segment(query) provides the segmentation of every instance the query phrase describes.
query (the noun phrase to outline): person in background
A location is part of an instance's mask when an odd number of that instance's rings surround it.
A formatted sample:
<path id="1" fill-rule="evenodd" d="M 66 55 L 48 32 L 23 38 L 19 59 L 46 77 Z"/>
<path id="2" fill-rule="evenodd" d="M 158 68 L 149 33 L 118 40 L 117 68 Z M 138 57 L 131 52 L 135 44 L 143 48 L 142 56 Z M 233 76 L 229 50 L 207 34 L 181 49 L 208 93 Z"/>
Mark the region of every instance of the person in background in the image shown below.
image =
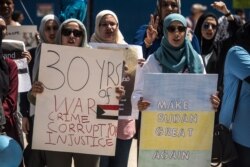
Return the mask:
<path id="1" fill-rule="evenodd" d="M 0 23 L 3 29 L 1 30 L 3 31 L 2 38 L 4 39 L 7 33 L 7 26 L 6 21 L 4 17 L 0 15 Z M 26 58 L 28 63 L 32 60 L 32 59 L 31 55 L 29 51 L 23 51 L 22 53 L 22 57 Z"/>
<path id="2" fill-rule="evenodd" d="M 17 10 L 15 10 L 12 15 L 12 20 L 16 21 L 17 22 L 21 25 L 24 19 L 24 15 L 21 11 Z"/>
<path id="3" fill-rule="evenodd" d="M 0 15 L 4 17 L 5 20 L 7 25 L 18 26 L 20 26 L 20 23 L 17 22 L 12 19 L 12 15 L 14 11 L 14 0 L 0 0 Z"/>
<path id="4" fill-rule="evenodd" d="M 31 150 L 33 129 L 34 117 L 34 106 L 31 106 L 33 105 L 29 103 L 27 96 L 28 92 L 22 92 L 24 93 L 20 93 L 20 101 L 19 105 L 20 107 L 20 111 L 23 117 L 22 118 L 22 129 L 23 131 L 26 135 L 27 145 L 25 149 L 24 150 L 24 162 L 26 166 L 27 167 L 29 167 L 30 160 L 35 161 L 35 166 L 37 167 L 45 165 L 42 159 L 42 152 L 38 150 Z M 36 78 L 32 75 L 34 70 L 34 75 L 38 72 L 38 70 L 40 59 L 41 44 L 43 43 L 47 43 L 54 44 L 55 42 L 56 34 L 58 29 L 60 25 L 60 22 L 56 15 L 50 14 L 48 14 L 43 17 L 40 24 L 39 29 L 39 34 L 40 42 L 37 47 L 33 48 L 29 50 L 32 56 L 32 61 L 28 64 L 30 77 L 32 82 Z"/>
<path id="5" fill-rule="evenodd" d="M 207 7 L 202 5 L 203 4 L 196 3 L 194 4 L 193 4 L 190 11 L 191 13 L 191 15 L 186 18 L 187 20 L 187 24 L 190 29 L 194 31 L 194 30 L 196 26 L 196 24 L 199 18 L 207 9 Z"/>
<path id="6" fill-rule="evenodd" d="M 244 9 L 235 9 L 235 15 L 239 16 L 241 21 L 242 25 L 246 23 L 246 15 Z"/>
<path id="7" fill-rule="evenodd" d="M 17 68 L 15 63 L 13 60 L 5 58 L 8 64 L 11 69 L 11 80 L 12 84 L 10 85 L 11 87 L 10 97 L 12 98 L 11 102 L 6 104 L 10 104 L 12 106 L 11 110 L 13 113 L 14 117 L 12 117 L 12 123 L 15 124 L 15 129 L 18 136 L 19 136 L 17 141 L 20 143 L 22 149 L 23 147 L 23 138 L 21 128 L 20 117 L 20 113 L 17 112 L 19 112 L 17 109 L 17 102 L 18 94 L 17 92 L 17 97 L 15 97 L 16 90 L 15 90 L 16 88 L 18 92 L 18 81 L 19 80 L 14 77 L 18 77 L 18 68 L 17 71 L 17 76 L 15 76 L 15 68 Z M 0 23 L 2 39 L 4 39 L 6 35 L 7 31 L 7 28 L 5 20 L 1 15 L 0 18 Z M 32 59 L 30 53 L 31 52 L 25 51 L 21 54 L 22 57 L 27 59 L 27 62 L 30 62 Z M 15 85 L 16 83 L 17 85 Z M 15 87 L 17 86 L 17 88 Z M 21 164 L 20 166 L 22 166 Z M 1 41 L 2 43 L 2 40 Z"/>
<path id="8" fill-rule="evenodd" d="M 224 38 L 224 41 L 215 41 L 215 39 L 218 29 L 219 23 L 216 15 L 212 13 L 204 13 L 198 20 L 197 25 L 194 32 L 198 39 L 201 47 L 201 55 L 203 58 L 207 73 L 219 73 L 222 71 L 224 62 L 222 61 L 219 62 L 220 58 L 225 56 L 227 51 L 232 45 L 226 43 Z M 227 7 L 225 3 L 221 1 L 217 1 L 211 4 L 211 6 L 222 14 L 227 15 L 227 19 L 230 25 L 229 24 L 230 30 L 228 31 L 234 32 L 233 35 L 241 25 L 238 24 L 237 20 L 230 12 Z M 234 41 L 231 38 L 230 41 Z"/>
<path id="9" fill-rule="evenodd" d="M 213 8 L 227 16 L 227 19 L 229 24 L 228 29 L 232 34 L 231 36 L 221 41 L 215 41 L 216 34 L 218 33 L 218 20 L 215 14 L 211 13 L 206 13 L 201 16 L 198 20 L 197 25 L 194 32 L 198 39 L 200 43 L 201 49 L 201 55 L 203 59 L 206 70 L 207 73 L 212 74 L 218 74 L 218 80 L 217 89 L 219 92 L 219 97 L 222 98 L 223 92 L 223 75 L 225 58 L 228 50 L 233 46 L 234 42 L 235 35 L 234 35 L 238 28 L 241 26 L 237 20 L 234 15 L 230 14 L 230 12 L 227 7 L 225 3 L 221 1 L 217 1 L 211 4 Z M 217 125 L 219 116 L 219 112 L 217 112 L 215 118 L 215 122 Z"/>
<path id="10" fill-rule="evenodd" d="M 163 21 L 165 17 L 172 13 L 180 13 L 181 11 L 181 1 L 179 0 L 157 0 L 156 6 L 156 10 L 155 14 L 150 16 L 150 20 L 149 24 L 145 25 L 142 25 L 137 31 L 133 42 L 134 44 L 142 46 L 143 53 L 143 57 L 147 60 L 148 56 L 156 51 L 160 45 L 163 35 Z M 191 42 L 195 50 L 199 53 L 200 53 L 200 47 L 196 37 L 195 37 L 190 29 L 187 29 L 188 32 L 187 35 Z"/>
<path id="11" fill-rule="evenodd" d="M 1 132 L 3 132 L 8 136 L 12 138 L 17 141 L 20 145 L 21 148 L 23 148 L 22 141 L 20 138 L 18 129 L 18 125 L 16 117 L 17 117 L 17 108 L 18 86 L 18 71 L 16 63 L 12 60 L 8 58 L 4 58 L 2 52 L 2 41 L 5 35 L 6 31 L 6 25 L 4 20 L 1 16 L 0 19 L 0 47 L 1 45 L 0 52 L 0 66 L 1 64 L 0 71 L 1 76 L 0 83 L 0 91 L 1 101 L 3 109 L 6 122 L 3 126 L 4 127 Z M 22 162 L 19 166 L 19 167 L 23 167 Z"/>
<path id="12" fill-rule="evenodd" d="M 99 165 L 99 157 L 98 155 L 94 155 L 75 153 L 62 152 L 52 151 L 44 151 L 45 164 L 50 167 L 71 167 L 72 162 L 72 158 L 73 158 L 75 167 L 98 167 Z M 66 19 L 60 26 L 57 32 L 56 39 L 56 44 L 69 46 L 82 47 L 86 47 L 88 46 L 87 41 L 87 34 L 86 29 L 82 22 L 76 19 Z M 29 92 L 28 97 L 30 101 L 33 105 L 35 105 L 36 95 L 38 93 L 42 93 L 44 89 L 43 84 L 39 81 L 37 81 L 38 71 L 35 75 L 35 81 L 32 86 L 32 90 Z M 37 167 L 34 165 L 30 165 L 35 167 Z M 35 72 L 34 70 L 33 73 Z"/>
<path id="13" fill-rule="evenodd" d="M 235 22 L 239 25 L 243 25 L 244 24 L 244 20 L 241 19 L 243 18 L 244 18 L 244 15 L 242 15 L 243 17 L 241 18 L 241 16 L 240 15 L 234 14 L 232 14 L 229 10 L 230 14 L 226 15 L 221 15 L 223 16 L 219 17 L 218 22 L 219 24 L 217 32 L 215 39 L 215 41 L 222 41 L 229 38 L 229 37 L 233 36 L 236 30 L 235 31 L 233 27 L 230 27 L 231 23 L 230 25 L 228 18 L 232 15 L 232 18 L 233 16 Z"/>
<path id="14" fill-rule="evenodd" d="M 224 72 L 224 93 L 222 101 L 221 109 L 220 113 L 219 122 L 229 128 L 232 128 L 232 137 L 236 145 L 238 155 L 238 159 L 234 161 L 227 164 L 223 164 L 223 167 L 250 167 L 250 139 L 250 130 L 249 132 L 250 124 L 250 120 L 249 122 L 250 114 L 249 110 L 250 106 L 249 100 L 250 102 L 250 53 L 250 22 L 247 22 L 237 31 L 236 36 L 236 44 L 228 52 L 226 58 Z M 240 89 L 238 104 L 234 121 L 231 127 L 231 123 L 235 101 L 237 94 L 238 86 L 240 79 L 242 82 L 241 91 Z"/>
<path id="15" fill-rule="evenodd" d="M 9 88 L 9 72 L 8 67 L 3 56 L 2 55 L 2 41 L 3 29 L 6 28 L 1 25 L 1 20 L 0 22 L 0 97 L 1 101 L 7 96 Z"/>
<path id="16" fill-rule="evenodd" d="M 118 120 L 118 124 L 117 139 L 115 156 L 101 156 L 100 163 L 100 167 L 127 167 L 132 139 L 135 133 L 135 120 L 133 119 L 121 119 L 123 120 Z M 103 10 L 97 14 L 95 24 L 95 31 L 91 38 L 90 42 L 106 43 L 123 44 L 127 44 L 124 40 L 123 36 L 119 29 L 119 24 L 118 19 L 115 13 L 109 10 Z"/>

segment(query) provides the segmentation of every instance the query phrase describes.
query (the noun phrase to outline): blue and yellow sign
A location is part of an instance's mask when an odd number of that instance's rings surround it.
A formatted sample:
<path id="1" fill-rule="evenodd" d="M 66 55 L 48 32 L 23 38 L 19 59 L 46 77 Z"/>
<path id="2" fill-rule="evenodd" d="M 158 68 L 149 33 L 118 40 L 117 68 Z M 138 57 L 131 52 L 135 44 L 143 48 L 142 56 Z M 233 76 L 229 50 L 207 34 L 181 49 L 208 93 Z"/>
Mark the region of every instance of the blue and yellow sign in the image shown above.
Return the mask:
<path id="1" fill-rule="evenodd" d="M 146 74 L 144 84 L 143 98 L 151 103 L 147 111 L 142 112 L 139 158 L 139 167 L 163 167 L 167 166 L 184 167 L 182 166 L 189 167 L 193 166 L 202 167 L 210 167 L 214 120 L 214 113 L 210 99 L 210 96 L 216 92 L 217 75 L 170 74 Z"/>

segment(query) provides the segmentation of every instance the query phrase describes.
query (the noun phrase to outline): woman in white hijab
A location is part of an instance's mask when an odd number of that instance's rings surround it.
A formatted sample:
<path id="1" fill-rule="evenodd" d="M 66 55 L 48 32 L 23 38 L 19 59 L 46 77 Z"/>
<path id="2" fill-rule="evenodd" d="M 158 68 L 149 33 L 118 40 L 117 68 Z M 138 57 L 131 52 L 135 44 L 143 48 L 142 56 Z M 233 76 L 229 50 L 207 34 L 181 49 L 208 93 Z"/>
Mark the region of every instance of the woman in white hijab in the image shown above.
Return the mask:
<path id="1" fill-rule="evenodd" d="M 119 29 L 119 24 L 118 19 L 115 13 L 109 10 L 103 10 L 97 14 L 95 24 L 95 31 L 90 40 L 91 42 L 108 43 L 123 44 L 127 44 L 124 40 L 124 38 L 122 34 Z"/>
<path id="2" fill-rule="evenodd" d="M 134 136 L 135 132 L 135 120 L 133 119 L 125 119 L 121 120 L 118 120 L 117 140 L 115 156 L 111 157 L 107 156 L 101 156 L 100 165 L 100 167 L 127 167 L 129 154 L 133 136 Z M 115 13 L 109 10 L 103 10 L 97 14 L 95 24 L 95 31 L 91 38 L 90 42 L 104 43 L 123 44 L 127 44 L 124 40 L 124 38 L 122 34 L 119 29 L 119 24 L 118 19 Z"/>

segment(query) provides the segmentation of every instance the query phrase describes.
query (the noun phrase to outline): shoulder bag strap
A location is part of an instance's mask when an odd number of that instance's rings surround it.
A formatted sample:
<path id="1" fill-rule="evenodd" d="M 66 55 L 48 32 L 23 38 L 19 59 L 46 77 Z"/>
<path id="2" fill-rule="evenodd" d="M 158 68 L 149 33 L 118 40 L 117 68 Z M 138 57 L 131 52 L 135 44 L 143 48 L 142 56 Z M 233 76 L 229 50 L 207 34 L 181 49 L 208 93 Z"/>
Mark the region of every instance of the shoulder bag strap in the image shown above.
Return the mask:
<path id="1" fill-rule="evenodd" d="M 236 112 L 238 105 L 239 98 L 241 90 L 242 84 L 242 80 L 239 80 L 237 91 L 237 92 L 234 105 L 233 113 L 231 123 L 233 123 L 235 118 Z"/>

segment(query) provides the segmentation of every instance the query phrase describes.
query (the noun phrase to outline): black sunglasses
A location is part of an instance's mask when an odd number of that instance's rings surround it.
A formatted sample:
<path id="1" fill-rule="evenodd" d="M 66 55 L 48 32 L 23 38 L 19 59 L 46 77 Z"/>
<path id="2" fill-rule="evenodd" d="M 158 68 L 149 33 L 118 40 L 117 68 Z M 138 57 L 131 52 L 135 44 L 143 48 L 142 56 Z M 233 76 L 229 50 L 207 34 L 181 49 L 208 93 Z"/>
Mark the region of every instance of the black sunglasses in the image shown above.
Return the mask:
<path id="1" fill-rule="evenodd" d="M 167 27 L 168 32 L 172 33 L 176 31 L 181 32 L 185 32 L 186 31 L 186 27 L 182 26 L 171 26 Z"/>
<path id="2" fill-rule="evenodd" d="M 70 36 L 71 34 L 72 32 L 75 37 L 79 37 L 83 36 L 83 32 L 80 30 L 72 29 L 64 28 L 63 30 L 62 28 L 61 34 L 65 36 Z"/>
<path id="3" fill-rule="evenodd" d="M 205 22 L 203 25 L 203 29 L 207 30 L 211 27 L 213 30 L 217 29 L 217 25 L 211 23 Z"/>

